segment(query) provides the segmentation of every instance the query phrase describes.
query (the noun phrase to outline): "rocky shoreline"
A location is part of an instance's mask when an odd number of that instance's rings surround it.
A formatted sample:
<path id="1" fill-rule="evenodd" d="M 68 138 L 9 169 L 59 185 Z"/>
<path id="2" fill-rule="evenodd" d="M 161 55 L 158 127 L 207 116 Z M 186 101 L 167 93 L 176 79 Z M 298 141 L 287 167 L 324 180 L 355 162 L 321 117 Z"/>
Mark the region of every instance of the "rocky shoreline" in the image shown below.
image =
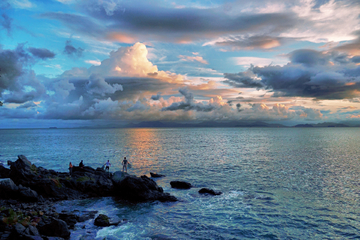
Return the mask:
<path id="1" fill-rule="evenodd" d="M 107 172 L 101 168 L 96 169 L 86 166 L 82 167 L 73 167 L 72 176 L 67 173 L 58 172 L 35 166 L 24 155 L 19 155 L 17 160 L 14 162 L 9 161 L 10 170 L 1 165 L 0 166 L 0 240 L 7 239 L 68 239 L 70 236 L 70 229 L 73 229 L 76 223 L 95 218 L 97 212 L 86 212 L 76 213 L 65 212 L 57 213 L 54 207 L 54 202 L 62 200 L 71 200 L 98 197 L 115 197 L 118 199 L 136 203 L 141 202 L 153 201 L 170 202 L 177 201 L 176 197 L 164 192 L 162 188 L 157 185 L 155 181 L 146 176 L 137 177 L 120 171 L 113 173 Z M 107 216 L 99 215 L 94 223 L 100 226 L 107 226 L 119 224 L 125 221 L 113 223 Z"/>
<path id="2" fill-rule="evenodd" d="M 94 219 L 94 225 L 101 227 L 122 224 L 127 220 L 113 222 L 106 215 L 100 214 L 96 211 L 68 212 L 69 211 L 56 212 L 54 205 L 57 201 L 104 197 L 116 197 L 116 199 L 134 203 L 154 201 L 169 202 L 177 201 L 176 197 L 164 192 L 162 188 L 158 186 L 154 180 L 144 175 L 139 177 L 119 171 L 113 173 L 107 172 L 101 168 L 94 169 L 88 166 L 80 167 L 73 167 L 72 174 L 50 170 L 41 167 L 37 167 L 33 164 L 23 155 L 19 155 L 15 162 L 8 161 L 9 169 L 0 164 L 0 240 L 11 239 L 45 239 L 58 240 L 70 238 L 70 230 L 74 228 L 76 223 Z M 171 188 L 190 189 L 194 185 L 181 181 L 170 181 Z M 218 195 L 222 193 L 208 188 L 203 188 L 198 192 L 201 194 Z M 165 177 L 162 175 L 150 172 L 151 177 Z"/>

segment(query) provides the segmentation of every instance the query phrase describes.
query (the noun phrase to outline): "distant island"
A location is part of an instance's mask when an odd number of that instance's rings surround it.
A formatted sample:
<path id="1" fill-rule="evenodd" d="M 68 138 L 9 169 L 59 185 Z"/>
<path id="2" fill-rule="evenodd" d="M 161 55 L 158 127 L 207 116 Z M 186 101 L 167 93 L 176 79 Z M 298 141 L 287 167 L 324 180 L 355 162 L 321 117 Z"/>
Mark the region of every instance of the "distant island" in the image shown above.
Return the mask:
<path id="1" fill-rule="evenodd" d="M 144 121 L 136 123 L 131 123 L 124 125 L 120 126 L 112 124 L 105 125 L 101 126 L 89 127 L 83 127 L 86 128 L 235 128 L 239 127 L 252 128 L 256 127 L 275 128 L 313 128 L 336 127 L 360 127 L 360 125 L 349 125 L 342 123 L 337 123 L 327 122 L 312 124 L 299 124 L 292 126 L 286 126 L 281 124 L 275 123 L 268 123 L 260 121 L 213 121 L 191 122 L 185 123 L 177 122 L 155 121 Z"/>

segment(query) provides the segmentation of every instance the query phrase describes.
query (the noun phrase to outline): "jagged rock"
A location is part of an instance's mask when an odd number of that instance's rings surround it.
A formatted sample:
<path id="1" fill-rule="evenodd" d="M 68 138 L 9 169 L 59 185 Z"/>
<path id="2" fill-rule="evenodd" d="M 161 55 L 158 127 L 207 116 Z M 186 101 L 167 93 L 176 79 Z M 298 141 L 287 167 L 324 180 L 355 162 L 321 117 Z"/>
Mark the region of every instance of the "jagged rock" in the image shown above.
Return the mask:
<path id="1" fill-rule="evenodd" d="M 51 218 L 49 223 L 45 224 L 42 226 L 38 228 L 39 232 L 43 235 L 50 236 L 58 237 L 67 238 L 70 236 L 70 232 L 68 228 L 66 223 L 62 220 L 54 218 Z"/>
<path id="2" fill-rule="evenodd" d="M 155 178 L 164 177 L 166 176 L 164 175 L 163 175 L 155 173 L 150 172 L 151 177 Z"/>
<path id="3" fill-rule="evenodd" d="M 203 188 L 198 191 L 198 192 L 202 194 L 218 195 L 220 195 L 223 193 L 219 191 L 215 191 L 211 189 L 207 188 Z"/>
<path id="4" fill-rule="evenodd" d="M 170 184 L 172 188 L 183 189 L 189 189 L 193 186 L 190 183 L 182 181 L 171 181 Z"/>
<path id="5" fill-rule="evenodd" d="M 58 200 L 77 199 L 93 197 L 117 196 L 128 200 L 139 201 L 151 201 L 155 200 L 166 201 L 175 201 L 176 198 L 167 194 L 163 193 L 162 188 L 158 186 L 153 180 L 145 176 L 139 178 L 135 176 L 131 176 L 130 181 L 125 179 L 130 176 L 126 173 L 116 172 L 113 175 L 99 168 L 96 170 L 88 166 L 80 167 L 75 166 L 71 176 L 67 173 L 63 173 L 45 169 L 41 167 L 37 167 L 28 160 L 23 155 L 19 155 L 17 160 L 14 162 L 9 161 L 10 169 L 10 178 L 15 184 L 24 186 L 27 189 L 22 189 L 18 194 L 23 200 L 28 199 L 42 201 L 46 198 L 54 201 Z M 128 189 L 130 193 L 127 193 Z"/>
<path id="6" fill-rule="evenodd" d="M 134 176 L 127 176 L 118 184 L 117 184 L 114 192 L 118 194 L 118 196 L 124 199 L 137 202 L 150 201 L 158 200 L 161 201 L 178 201 L 175 197 L 167 193 L 164 193 L 162 188 L 157 185 L 155 181 L 145 176 L 138 177 Z"/>

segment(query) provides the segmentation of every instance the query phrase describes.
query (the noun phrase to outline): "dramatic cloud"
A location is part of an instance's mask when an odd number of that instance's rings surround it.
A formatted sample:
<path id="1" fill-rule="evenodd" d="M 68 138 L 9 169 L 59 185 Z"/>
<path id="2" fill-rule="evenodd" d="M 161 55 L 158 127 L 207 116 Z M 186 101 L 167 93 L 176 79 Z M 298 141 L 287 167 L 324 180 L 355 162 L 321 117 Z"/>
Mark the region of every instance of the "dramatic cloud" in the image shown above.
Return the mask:
<path id="1" fill-rule="evenodd" d="M 207 104 L 198 103 L 194 101 L 194 97 L 192 93 L 187 90 L 189 89 L 185 88 L 182 88 L 178 91 L 184 96 L 185 100 L 185 101 L 180 102 L 176 102 L 167 107 L 165 107 L 161 110 L 164 111 L 171 111 L 182 110 L 187 111 L 191 110 L 208 112 L 212 111 L 215 107 L 213 105 L 209 104 L 205 105 Z"/>
<path id="2" fill-rule="evenodd" d="M 39 98 L 45 92 L 45 88 L 43 84 L 38 80 L 33 70 L 28 70 L 26 67 L 30 65 L 35 62 L 35 61 L 25 49 L 23 44 L 19 44 L 15 50 L 6 50 L 0 49 L 0 75 L 1 73 L 0 82 L 0 96 L 8 103 L 22 103 Z"/>
<path id="3" fill-rule="evenodd" d="M 277 66 L 251 67 L 245 72 L 241 72 L 237 74 L 225 74 L 226 82 L 232 86 L 243 87 L 263 88 L 274 92 L 274 97 L 285 96 L 291 96 L 308 97 L 318 99 L 351 99 L 359 96 L 360 86 L 360 68 L 350 61 L 350 56 L 346 56 L 340 55 L 335 52 L 321 52 L 313 50 L 304 49 L 291 52 L 288 56 L 291 62 L 283 66 Z"/>
<path id="4" fill-rule="evenodd" d="M 42 59 L 53 58 L 55 57 L 55 53 L 50 51 L 50 50 L 43 48 L 35 48 L 32 47 L 28 48 L 28 51 L 34 56 Z"/>
<path id="5" fill-rule="evenodd" d="M 66 43 L 64 51 L 64 53 L 70 56 L 75 57 L 81 57 L 84 50 L 83 48 L 79 47 L 78 48 L 74 47 L 71 43 L 71 40 L 67 40 Z"/>

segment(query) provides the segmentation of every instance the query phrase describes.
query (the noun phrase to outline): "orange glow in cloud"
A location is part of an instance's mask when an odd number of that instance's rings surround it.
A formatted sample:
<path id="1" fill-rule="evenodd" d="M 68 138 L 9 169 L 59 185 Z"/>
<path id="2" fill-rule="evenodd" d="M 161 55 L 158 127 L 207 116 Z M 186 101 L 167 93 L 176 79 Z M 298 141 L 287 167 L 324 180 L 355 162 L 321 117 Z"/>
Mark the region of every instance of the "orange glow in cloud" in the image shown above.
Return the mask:
<path id="1" fill-rule="evenodd" d="M 179 55 L 179 58 L 183 61 L 197 61 L 204 64 L 208 64 L 209 63 L 200 56 L 189 56 Z"/>
<path id="2" fill-rule="evenodd" d="M 350 83 L 345 83 L 345 86 L 352 86 L 356 84 L 355 82 L 348 82 Z"/>
<path id="3" fill-rule="evenodd" d="M 360 118 L 360 115 L 352 115 L 349 117 L 347 117 L 352 119 L 355 118 Z"/>
<path id="4" fill-rule="evenodd" d="M 108 36 L 109 39 L 111 40 L 120 42 L 125 43 L 133 43 L 137 40 L 135 38 L 129 35 L 124 34 L 120 33 L 110 33 Z"/>

